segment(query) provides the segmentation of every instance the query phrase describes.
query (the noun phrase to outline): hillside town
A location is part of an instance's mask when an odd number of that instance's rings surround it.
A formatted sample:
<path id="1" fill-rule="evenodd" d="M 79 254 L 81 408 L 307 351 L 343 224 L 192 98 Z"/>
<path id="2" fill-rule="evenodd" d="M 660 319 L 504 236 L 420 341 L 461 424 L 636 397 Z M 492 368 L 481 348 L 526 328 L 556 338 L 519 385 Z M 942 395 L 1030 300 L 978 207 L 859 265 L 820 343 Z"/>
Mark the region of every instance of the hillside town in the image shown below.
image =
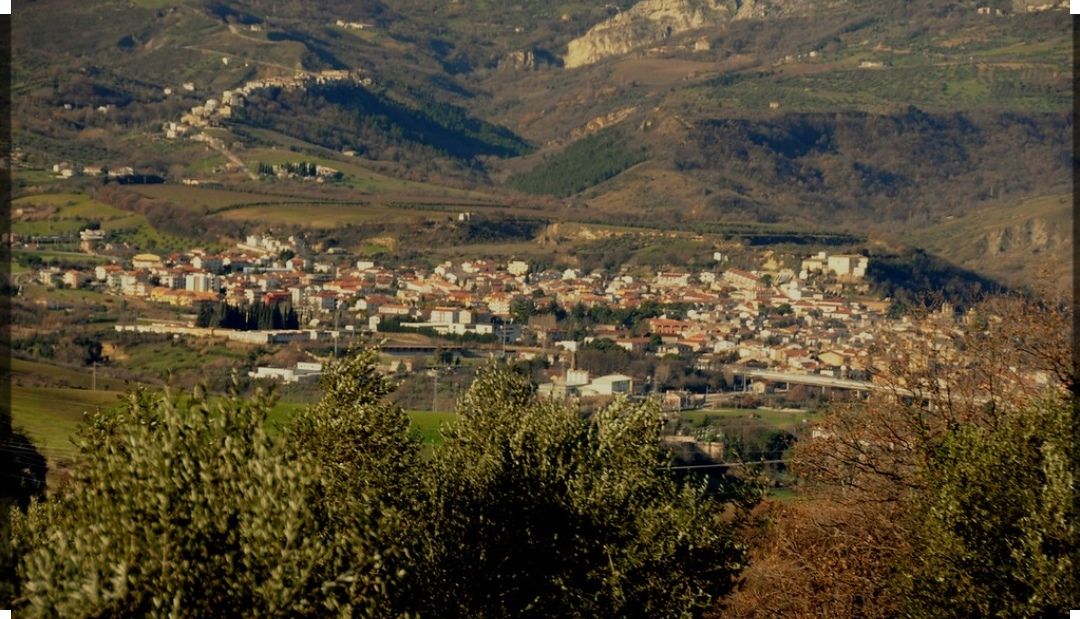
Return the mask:
<path id="1" fill-rule="evenodd" d="M 337 248 L 318 254 L 301 238 L 252 234 L 228 250 L 214 252 L 199 250 L 164 255 L 141 253 L 83 270 L 46 267 L 32 273 L 37 282 L 48 287 L 91 288 L 172 308 L 179 320 L 153 322 L 136 316 L 114 328 L 119 332 L 170 334 L 179 337 L 219 337 L 255 344 L 344 340 L 366 334 L 414 332 L 456 343 L 460 347 L 483 347 L 522 361 L 542 357 L 559 369 L 539 388 L 544 395 L 584 397 L 648 391 L 647 377 L 623 375 L 593 376 L 575 367 L 575 353 L 604 340 L 632 354 L 689 357 L 700 370 L 745 368 L 744 376 L 773 372 L 777 380 L 757 382 L 756 389 L 799 377 L 821 377 L 835 382 L 827 384 L 859 389 L 874 362 L 870 353 L 886 334 L 910 334 L 912 341 L 953 334 L 963 326 L 943 308 L 934 333 L 904 317 L 889 317 L 890 300 L 871 297 L 866 280 L 868 256 L 820 251 L 803 257 L 796 268 L 784 267 L 768 256 L 753 270 L 728 266 L 726 254 L 717 251 L 708 270 L 665 269 L 646 274 L 623 267 L 613 272 L 545 269 L 536 271 L 526 259 L 445 261 L 433 267 L 380 265 L 376 259 L 354 257 Z M 222 308 L 288 308 L 296 323 L 269 322 L 238 327 L 221 322 Z M 291 381 L 312 379 L 319 372 L 310 367 L 286 375 L 268 367 L 259 376 Z M 86 230 L 82 237 L 87 248 L 99 243 L 100 231 Z"/>

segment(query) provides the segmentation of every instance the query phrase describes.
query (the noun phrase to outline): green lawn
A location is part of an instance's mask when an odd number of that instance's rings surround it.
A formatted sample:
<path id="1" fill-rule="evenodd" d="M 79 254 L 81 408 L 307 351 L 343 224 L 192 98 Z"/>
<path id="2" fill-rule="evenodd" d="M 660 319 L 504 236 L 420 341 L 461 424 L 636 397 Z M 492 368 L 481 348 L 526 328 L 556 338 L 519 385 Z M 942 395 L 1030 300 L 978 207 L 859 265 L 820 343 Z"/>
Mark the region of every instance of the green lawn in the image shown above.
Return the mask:
<path id="1" fill-rule="evenodd" d="M 24 196 L 12 201 L 12 209 L 33 207 L 55 209 L 53 213 L 44 219 L 12 221 L 12 230 L 18 234 L 31 235 L 68 234 L 76 232 L 85 227 L 91 221 L 103 222 L 128 217 L 128 213 L 92 199 L 84 194 L 74 193 L 48 193 Z"/>
<path id="2" fill-rule="evenodd" d="M 12 409 L 13 425 L 27 435 L 46 457 L 57 460 L 71 459 L 75 452 L 70 440 L 79 424 L 84 420 L 84 413 L 93 412 L 117 405 L 125 393 L 117 383 L 102 381 L 115 390 L 92 391 L 86 388 L 12 386 Z M 428 448 L 441 442 L 440 430 L 454 419 L 455 414 L 446 412 L 408 411 L 415 430 Z M 73 384 L 89 383 L 89 376 L 75 371 L 39 363 L 15 360 L 13 370 L 16 375 L 21 373 L 46 372 L 55 377 L 70 378 Z M 268 428 L 272 435 L 278 435 L 288 422 L 306 404 L 291 402 L 278 402 L 269 413 L 267 420 Z"/>

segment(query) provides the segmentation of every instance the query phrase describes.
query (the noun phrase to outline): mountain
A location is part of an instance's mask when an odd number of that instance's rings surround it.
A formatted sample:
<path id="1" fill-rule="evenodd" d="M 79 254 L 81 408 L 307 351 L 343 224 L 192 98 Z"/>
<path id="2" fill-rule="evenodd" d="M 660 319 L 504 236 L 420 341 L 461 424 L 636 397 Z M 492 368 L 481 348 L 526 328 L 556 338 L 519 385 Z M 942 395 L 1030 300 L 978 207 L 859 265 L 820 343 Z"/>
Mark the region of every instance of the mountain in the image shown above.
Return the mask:
<path id="1" fill-rule="evenodd" d="M 162 124 L 248 83 L 309 75 L 312 87 L 253 91 L 244 108 L 207 131 L 233 154 L 277 149 L 451 189 L 481 192 L 508 212 L 600 222 L 636 222 L 656 226 L 729 224 L 824 228 L 900 242 L 932 243 L 935 230 L 984 217 L 1003 222 L 1018 203 L 1070 191 L 1072 108 L 1071 30 L 1058 4 L 1017 0 L 921 0 L 884 4 L 867 0 L 594 0 L 555 5 L 537 0 L 428 2 L 421 0 L 297 3 L 280 0 L 20 0 L 24 6 L 14 23 L 14 135 L 25 165 L 42 168 L 54 163 L 132 165 L 174 181 L 194 175 L 211 180 L 221 154 L 204 143 L 162 139 Z M 1009 241 L 1006 250 L 1015 277 L 1040 244 Z M 337 71 L 357 77 L 346 83 L 319 83 L 315 77 Z M 1026 238 L 1023 226 L 1002 238 Z M 973 250 L 956 258 L 978 264 Z"/>

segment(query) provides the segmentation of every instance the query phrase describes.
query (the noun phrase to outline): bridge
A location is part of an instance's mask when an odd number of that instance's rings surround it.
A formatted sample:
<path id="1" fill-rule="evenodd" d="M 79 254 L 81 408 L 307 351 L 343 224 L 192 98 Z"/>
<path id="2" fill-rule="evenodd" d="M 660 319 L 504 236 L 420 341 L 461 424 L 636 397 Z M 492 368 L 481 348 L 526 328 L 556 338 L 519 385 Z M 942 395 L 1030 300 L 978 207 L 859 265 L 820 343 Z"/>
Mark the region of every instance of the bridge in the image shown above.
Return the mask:
<path id="1" fill-rule="evenodd" d="M 746 379 L 757 380 L 766 382 L 807 385 L 835 389 L 841 389 L 859 392 L 867 392 L 880 389 L 882 387 L 871 382 L 839 378 L 814 374 L 804 374 L 730 365 L 726 365 L 723 370 L 736 376 L 740 376 Z"/>

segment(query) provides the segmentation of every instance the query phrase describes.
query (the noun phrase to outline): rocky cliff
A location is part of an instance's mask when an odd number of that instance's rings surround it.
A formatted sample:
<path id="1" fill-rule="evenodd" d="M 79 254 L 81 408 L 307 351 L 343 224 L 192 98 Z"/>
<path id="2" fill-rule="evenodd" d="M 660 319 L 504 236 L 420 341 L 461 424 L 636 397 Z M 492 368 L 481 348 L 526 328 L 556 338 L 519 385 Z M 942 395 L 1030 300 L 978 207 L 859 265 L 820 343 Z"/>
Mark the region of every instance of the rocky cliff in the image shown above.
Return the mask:
<path id="1" fill-rule="evenodd" d="M 589 65 L 608 57 L 624 54 L 636 48 L 657 43 L 669 37 L 694 30 L 718 25 L 736 19 L 758 19 L 776 15 L 795 12 L 810 4 L 813 0 L 643 0 L 627 10 L 596 25 L 582 36 L 569 42 L 563 65 L 568 68 Z"/>

